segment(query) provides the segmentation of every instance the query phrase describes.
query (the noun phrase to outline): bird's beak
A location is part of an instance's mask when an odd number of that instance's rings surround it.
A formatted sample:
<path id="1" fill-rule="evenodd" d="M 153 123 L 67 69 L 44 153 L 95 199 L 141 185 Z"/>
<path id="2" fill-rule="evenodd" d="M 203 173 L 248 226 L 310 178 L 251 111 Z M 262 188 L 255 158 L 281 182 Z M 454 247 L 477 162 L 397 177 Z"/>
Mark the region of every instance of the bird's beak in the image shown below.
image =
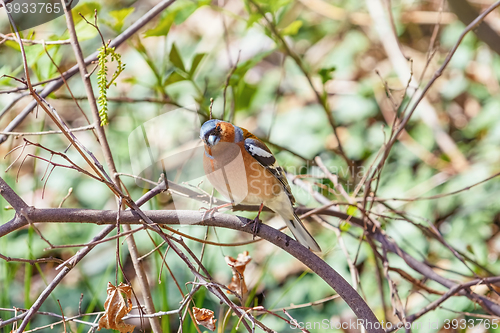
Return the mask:
<path id="1" fill-rule="evenodd" d="M 210 135 L 207 140 L 207 142 L 210 146 L 214 146 L 218 141 L 219 138 L 215 135 Z"/>

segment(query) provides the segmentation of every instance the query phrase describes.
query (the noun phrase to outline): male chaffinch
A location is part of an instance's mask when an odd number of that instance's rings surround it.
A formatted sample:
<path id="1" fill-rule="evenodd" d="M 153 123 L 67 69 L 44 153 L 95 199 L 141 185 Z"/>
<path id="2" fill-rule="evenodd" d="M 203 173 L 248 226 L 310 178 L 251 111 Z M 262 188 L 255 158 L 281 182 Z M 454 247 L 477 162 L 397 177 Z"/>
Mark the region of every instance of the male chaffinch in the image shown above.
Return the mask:
<path id="1" fill-rule="evenodd" d="M 204 170 L 208 179 L 215 188 L 233 204 L 240 203 L 260 206 L 255 222 L 259 222 L 259 216 L 264 205 L 281 215 L 298 242 L 312 250 L 320 252 L 321 250 L 318 244 L 305 228 L 300 219 L 295 213 L 293 207 L 295 200 L 283 170 L 277 163 L 275 158 L 267 146 L 249 131 L 224 121 L 213 119 L 204 123 L 200 130 L 200 137 L 205 145 L 205 153 L 203 159 Z"/>

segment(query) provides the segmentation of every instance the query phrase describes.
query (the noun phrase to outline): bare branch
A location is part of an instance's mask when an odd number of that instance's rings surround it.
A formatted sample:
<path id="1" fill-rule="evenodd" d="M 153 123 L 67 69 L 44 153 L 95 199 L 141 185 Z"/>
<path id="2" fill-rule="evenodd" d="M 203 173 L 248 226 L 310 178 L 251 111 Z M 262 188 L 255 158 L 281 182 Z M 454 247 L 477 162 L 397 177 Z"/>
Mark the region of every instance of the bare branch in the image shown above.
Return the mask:
<path id="1" fill-rule="evenodd" d="M 70 44 L 70 40 L 47 41 L 42 40 L 38 41 L 39 40 L 25 39 L 21 39 L 21 43 L 28 45 L 42 44 L 51 45 L 63 45 Z M 2 40 L 0 40 L 0 44 L 7 40 L 14 41 L 18 42 L 18 41 L 14 34 L 4 34 L 0 33 L 0 38 L 2 38 Z"/>

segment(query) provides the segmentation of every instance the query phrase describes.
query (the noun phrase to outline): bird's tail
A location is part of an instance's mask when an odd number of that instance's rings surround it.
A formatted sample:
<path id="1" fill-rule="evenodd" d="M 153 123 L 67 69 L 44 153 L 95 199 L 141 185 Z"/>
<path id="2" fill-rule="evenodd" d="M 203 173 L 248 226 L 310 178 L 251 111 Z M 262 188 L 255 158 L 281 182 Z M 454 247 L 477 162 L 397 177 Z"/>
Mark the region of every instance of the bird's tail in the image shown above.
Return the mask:
<path id="1" fill-rule="evenodd" d="M 285 221 L 288 227 L 298 242 L 307 247 L 313 251 L 317 252 L 321 252 L 321 249 L 315 240 L 307 230 L 298 216 L 297 216 L 294 211 L 293 215 L 293 219 L 289 220 L 285 218 Z"/>

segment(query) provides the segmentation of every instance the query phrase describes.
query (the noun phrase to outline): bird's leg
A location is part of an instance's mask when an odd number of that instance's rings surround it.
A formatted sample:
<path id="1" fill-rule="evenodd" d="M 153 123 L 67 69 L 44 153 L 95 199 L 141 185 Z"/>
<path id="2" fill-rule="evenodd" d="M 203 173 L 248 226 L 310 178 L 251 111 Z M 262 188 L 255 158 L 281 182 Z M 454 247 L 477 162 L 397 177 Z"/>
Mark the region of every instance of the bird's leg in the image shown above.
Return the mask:
<path id="1" fill-rule="evenodd" d="M 258 213 L 255 219 L 248 222 L 243 225 L 244 227 L 251 223 L 254 223 L 254 225 L 252 229 L 253 237 L 254 239 L 258 231 L 261 221 L 259 217 L 261 212 L 262 212 L 264 205 L 264 203 L 261 203 Z"/>
<path id="2" fill-rule="evenodd" d="M 203 209 L 205 209 L 206 210 L 203 215 L 202 220 L 204 220 L 208 213 L 208 217 L 210 218 L 213 218 L 214 214 L 220 209 L 234 205 L 230 202 L 228 203 L 226 203 L 219 206 L 208 209 L 204 207 L 201 207 L 200 210 Z"/>

